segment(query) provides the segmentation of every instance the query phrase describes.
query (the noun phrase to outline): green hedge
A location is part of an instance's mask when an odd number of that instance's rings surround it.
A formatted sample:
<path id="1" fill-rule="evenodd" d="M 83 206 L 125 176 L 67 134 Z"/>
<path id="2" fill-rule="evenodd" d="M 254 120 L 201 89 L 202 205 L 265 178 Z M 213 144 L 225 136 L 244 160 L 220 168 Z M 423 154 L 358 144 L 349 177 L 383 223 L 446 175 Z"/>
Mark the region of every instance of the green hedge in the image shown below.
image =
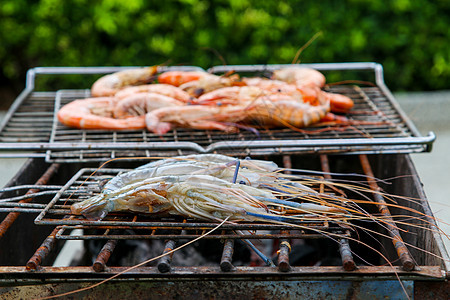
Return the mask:
<path id="1" fill-rule="evenodd" d="M 300 60 L 305 63 L 364 61 L 380 62 L 384 67 L 386 83 L 393 91 L 450 89 L 450 17 L 450 1 L 401 0 L 295 1 L 224 0 L 218 1 L 185 0 L 173 1 L 115 0 L 94 1 L 82 0 L 46 0 L 36 1 L 14 0 L 2 0 L 0 4 L 0 78 L 4 84 L 22 82 L 27 69 L 38 66 L 92 66 L 173 64 L 196 65 L 206 68 L 224 63 L 237 64 L 291 63 L 298 49 L 319 31 L 323 34 L 301 53 Z M 75 85 L 78 79 L 71 79 Z"/>

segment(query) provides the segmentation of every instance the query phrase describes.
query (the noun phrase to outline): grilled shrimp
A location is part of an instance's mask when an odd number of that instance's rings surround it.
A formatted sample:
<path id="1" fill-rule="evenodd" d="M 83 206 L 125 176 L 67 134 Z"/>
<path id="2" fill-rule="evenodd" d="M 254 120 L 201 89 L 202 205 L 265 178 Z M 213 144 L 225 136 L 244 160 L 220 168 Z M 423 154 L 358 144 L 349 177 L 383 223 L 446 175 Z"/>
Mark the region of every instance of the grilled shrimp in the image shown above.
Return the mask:
<path id="1" fill-rule="evenodd" d="M 298 92 L 296 86 L 292 84 L 279 80 L 270 79 L 258 77 L 252 77 L 250 78 L 243 78 L 242 81 L 248 86 L 252 86 L 257 87 L 263 90 L 272 94 L 282 93 L 285 94 L 290 94 L 294 93 L 294 94 Z"/>
<path id="2" fill-rule="evenodd" d="M 318 71 L 310 68 L 302 67 L 287 67 L 273 72 L 273 79 L 280 80 L 297 86 L 322 87 L 325 85 L 326 80 L 324 75 Z"/>
<path id="3" fill-rule="evenodd" d="M 236 74 L 229 76 L 220 76 L 207 73 L 208 74 L 197 80 L 188 82 L 181 85 L 179 87 L 184 90 L 188 93 L 193 97 L 197 98 L 203 94 L 207 93 L 220 88 L 232 86 L 241 86 L 245 84 L 240 81 L 238 75 Z"/>
<path id="4" fill-rule="evenodd" d="M 327 104 L 314 106 L 294 100 L 280 100 L 275 102 L 270 102 L 260 103 L 257 105 L 251 105 L 246 111 L 247 116 L 246 121 L 256 122 L 264 126 L 271 127 L 289 127 L 302 128 L 318 122 L 329 112 L 329 105 Z"/>
<path id="5" fill-rule="evenodd" d="M 183 102 L 186 103 L 190 102 L 191 98 L 189 94 L 179 88 L 172 85 L 166 84 L 150 84 L 146 85 L 142 85 L 124 88 L 115 94 L 115 97 L 120 100 L 128 97 L 134 94 L 146 92 L 147 93 L 155 93 L 170 97 Z"/>
<path id="6" fill-rule="evenodd" d="M 151 112 L 146 115 L 146 125 L 148 130 L 158 134 L 163 134 L 169 131 L 175 125 L 181 127 L 185 127 L 197 129 L 213 129 L 231 132 L 236 131 L 237 124 L 256 124 L 271 127 L 277 126 L 304 127 L 319 122 L 322 117 L 324 117 L 329 110 L 329 103 L 325 101 L 322 105 L 313 106 L 294 100 L 281 100 L 274 102 L 265 100 L 260 98 L 247 105 L 215 106 L 214 107 L 199 105 L 165 108 L 158 109 Z"/>
<path id="7" fill-rule="evenodd" d="M 298 91 L 303 95 L 304 99 L 316 106 L 318 97 L 326 97 L 330 103 L 330 108 L 331 112 L 346 113 L 355 105 L 352 99 L 344 95 L 325 92 L 320 89 L 325 85 L 325 76 L 321 73 L 313 69 L 301 67 L 288 67 L 273 72 L 273 78 L 296 86 Z"/>
<path id="8" fill-rule="evenodd" d="M 82 129 L 113 129 L 117 130 L 126 129 L 141 129 L 145 128 L 145 123 L 144 116 L 134 117 L 123 119 L 115 119 L 112 115 L 112 110 L 116 102 L 115 98 L 111 97 L 99 97 L 97 98 L 91 98 L 75 100 L 63 106 L 57 113 L 58 120 L 66 126 Z"/>
<path id="9" fill-rule="evenodd" d="M 322 91 L 324 97 L 325 97 L 329 100 L 330 104 L 330 109 L 332 112 L 341 113 L 346 113 L 352 109 L 354 105 L 354 101 L 350 98 L 344 95 L 335 93 L 331 93 Z"/>
<path id="10" fill-rule="evenodd" d="M 229 87 L 220 88 L 202 95 L 198 98 L 193 100 L 192 104 L 209 105 L 229 105 L 244 104 L 248 102 L 252 101 L 265 94 L 263 90 L 257 87 L 251 86 L 235 86 Z"/>
<path id="11" fill-rule="evenodd" d="M 177 87 L 185 83 L 198 80 L 205 76 L 211 75 L 209 73 L 202 71 L 168 71 L 158 75 L 158 81 L 159 83 L 172 85 Z"/>
<path id="12" fill-rule="evenodd" d="M 114 108 L 113 114 L 115 118 L 123 119 L 132 116 L 142 116 L 151 111 L 158 108 L 165 107 L 170 107 L 184 105 L 184 103 L 175 99 L 174 98 L 162 95 L 163 94 L 141 92 L 133 94 L 117 102 Z"/>
<path id="13" fill-rule="evenodd" d="M 146 126 L 148 130 L 158 134 L 165 134 L 175 126 L 180 127 L 207 130 L 215 129 L 230 132 L 236 131 L 236 127 L 231 125 L 226 124 L 226 122 L 238 122 L 244 119 L 242 112 L 244 111 L 245 107 L 240 106 L 214 107 L 199 105 L 194 105 L 190 106 L 183 106 L 169 107 L 157 109 L 146 114 L 145 117 Z M 233 113 L 233 116 L 228 114 Z"/>
<path id="14" fill-rule="evenodd" d="M 143 84 L 148 83 L 156 78 L 154 76 L 157 72 L 158 66 L 154 66 L 150 67 L 146 67 L 121 71 L 103 76 L 96 81 L 93 85 L 91 89 L 91 93 L 93 97 L 108 96 L 113 96 L 121 89 L 128 86 Z"/>

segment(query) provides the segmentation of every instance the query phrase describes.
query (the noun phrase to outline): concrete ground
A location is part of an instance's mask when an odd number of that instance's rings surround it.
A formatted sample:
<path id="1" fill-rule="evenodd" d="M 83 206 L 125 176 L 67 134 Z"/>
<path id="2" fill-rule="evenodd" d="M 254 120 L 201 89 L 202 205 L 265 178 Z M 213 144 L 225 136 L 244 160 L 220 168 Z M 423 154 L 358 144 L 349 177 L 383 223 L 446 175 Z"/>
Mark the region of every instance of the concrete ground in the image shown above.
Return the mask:
<path id="1" fill-rule="evenodd" d="M 395 95 L 402 108 L 412 120 L 422 135 L 426 135 L 431 131 L 435 132 L 436 138 L 431 153 L 420 153 L 411 155 L 424 187 L 425 192 L 435 217 L 438 219 L 440 227 L 445 233 L 450 234 L 450 160 L 449 152 L 450 148 L 450 91 L 436 91 L 438 92 L 416 93 L 399 93 Z M 450 238 L 443 238 L 444 242 L 446 246 L 447 252 L 450 252 Z"/>
<path id="2" fill-rule="evenodd" d="M 439 219 L 439 223 L 444 232 L 450 234 L 450 156 L 447 151 L 450 149 L 450 91 L 435 91 L 437 92 L 415 93 L 398 93 L 394 95 L 403 109 L 416 126 L 423 136 L 427 135 L 431 130 L 435 133 L 437 137 L 431 153 L 420 153 L 411 155 L 419 175 L 424 186 L 425 192 L 434 213 L 435 217 Z M 0 186 L 3 187 L 18 171 L 25 161 L 23 158 L 8 158 L 6 159 L 0 159 Z M 443 238 L 447 249 L 450 249 L 450 240 Z M 0 112 L 0 121 L 4 114 L 6 112 Z M 58 262 L 58 265 L 63 265 L 68 262 Z"/>

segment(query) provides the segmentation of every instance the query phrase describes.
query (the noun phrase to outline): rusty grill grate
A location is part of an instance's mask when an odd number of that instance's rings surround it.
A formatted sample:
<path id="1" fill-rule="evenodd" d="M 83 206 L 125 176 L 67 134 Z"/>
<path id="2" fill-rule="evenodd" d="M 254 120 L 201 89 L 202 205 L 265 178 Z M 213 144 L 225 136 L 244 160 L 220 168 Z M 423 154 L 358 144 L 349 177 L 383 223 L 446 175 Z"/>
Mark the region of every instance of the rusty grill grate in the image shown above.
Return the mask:
<path id="1" fill-rule="evenodd" d="M 181 251 L 158 259 L 149 265 L 142 265 L 114 279 L 114 283 L 130 284 L 130 280 L 137 281 L 161 282 L 165 285 L 181 281 L 200 281 L 203 287 L 204 280 L 223 281 L 229 283 L 243 280 L 251 283 L 252 289 L 289 281 L 308 285 L 316 282 L 366 281 L 369 277 L 377 281 L 376 287 L 388 281 L 444 280 L 447 265 L 435 257 L 445 256 L 433 231 L 425 229 L 435 224 L 432 219 L 421 221 L 424 217 L 421 212 L 430 213 L 418 179 L 410 161 L 406 155 L 384 156 L 378 155 L 370 157 L 371 165 L 366 155 L 329 156 L 323 155 L 291 156 L 273 156 L 278 164 L 282 159 L 285 168 L 306 168 L 310 170 L 323 170 L 325 179 L 345 179 L 368 183 L 371 190 L 361 200 L 375 199 L 380 205 L 379 212 L 384 224 L 365 222 L 358 224 L 370 230 L 385 232 L 386 237 L 364 237 L 362 230 L 355 233 L 352 227 L 354 221 L 350 221 L 349 226 L 340 227 L 332 221 L 301 221 L 302 229 L 272 224 L 254 223 L 225 224 L 220 228 L 202 239 L 210 259 L 202 265 L 195 261 L 184 264 L 191 252 L 203 249 L 201 245 L 190 244 L 185 252 Z M 70 215 L 69 206 L 100 191 L 98 181 L 135 167 L 128 162 L 117 162 L 117 168 L 90 168 L 82 164 L 46 164 L 43 159 L 34 158 L 15 183 L 1 190 L 0 199 L 0 212 L 6 216 L 0 223 L 0 241 L 7 245 L 23 244 L 15 252 L 27 249 L 24 260 L 11 266 L 11 259 L 5 261 L 0 268 L 3 277 L 14 286 L 18 284 L 33 285 L 51 284 L 59 293 L 73 289 L 78 281 L 95 283 L 124 271 L 133 263 L 119 263 L 117 259 L 122 259 L 137 245 L 148 245 L 153 252 L 138 262 L 160 255 L 197 238 L 215 227 L 218 223 L 200 222 L 189 218 L 177 217 L 152 218 L 147 216 L 122 213 L 111 214 L 101 221 L 90 221 L 84 218 Z M 397 178 L 385 186 L 391 190 L 385 192 L 425 200 L 408 202 L 399 197 L 399 205 L 405 205 L 409 216 L 392 208 L 392 216 L 378 196 L 379 186 L 367 178 L 380 177 L 380 171 L 384 178 Z M 55 256 L 62 251 L 60 247 L 71 240 L 82 240 L 84 252 L 89 250 L 88 259 L 66 267 L 52 266 Z M 320 253 L 322 260 L 332 253 L 333 262 L 321 261 L 321 265 L 313 265 L 297 260 L 312 245 L 316 245 L 314 253 Z M 389 265 L 369 248 L 360 247 L 356 240 L 366 243 L 382 252 L 389 261 Z M 31 179 L 36 184 L 25 184 L 23 176 L 35 172 L 39 180 Z M 250 262 L 244 259 L 243 249 L 252 254 Z M 252 265 L 253 255 L 258 257 L 258 264 Z M 35 294 L 48 293 L 39 288 Z M 409 209 L 417 209 L 419 214 L 412 213 Z M 403 241 L 408 245 L 409 251 L 405 249 Z M 11 246 L 2 248 L 2 254 Z M 404 220 L 412 224 L 405 227 Z M 21 238 L 30 232 L 31 237 Z M 417 251 L 422 246 L 425 252 Z M 362 178 L 355 174 L 366 174 Z M 33 220 L 40 225 L 34 227 Z M 331 240 L 327 234 L 335 235 Z M 47 171 L 41 176 L 47 165 Z M 16 257 L 15 253 L 8 256 Z M 401 287 L 394 288 L 401 291 Z"/>

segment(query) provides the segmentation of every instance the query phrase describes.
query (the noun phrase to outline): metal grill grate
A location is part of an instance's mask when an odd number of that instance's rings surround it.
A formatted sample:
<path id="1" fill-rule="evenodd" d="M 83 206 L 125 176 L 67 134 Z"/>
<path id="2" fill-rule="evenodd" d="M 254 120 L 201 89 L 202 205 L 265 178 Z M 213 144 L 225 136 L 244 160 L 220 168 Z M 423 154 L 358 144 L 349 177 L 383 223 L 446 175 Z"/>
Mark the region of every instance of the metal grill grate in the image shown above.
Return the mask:
<path id="1" fill-rule="evenodd" d="M 218 131 L 204 131 L 184 129 L 177 129 L 162 136 L 156 135 L 143 130 L 139 131 L 122 131 L 82 130 L 65 127 L 55 119 L 50 144 L 67 143 L 81 143 L 89 145 L 96 145 L 102 149 L 71 149 L 67 151 L 47 151 L 47 161 L 58 162 L 100 160 L 105 160 L 117 157 L 142 156 L 152 156 L 156 154 L 150 150 L 167 148 L 167 150 L 158 154 L 162 156 L 219 151 L 231 155 L 264 155 L 278 153 L 347 152 L 377 151 L 376 145 L 357 145 L 362 140 L 373 142 L 378 139 L 401 138 L 410 138 L 413 133 L 388 100 L 382 93 L 380 89 L 375 87 L 363 88 L 356 86 L 342 87 L 330 87 L 329 91 L 349 95 L 355 102 L 355 107 L 347 116 L 354 124 L 342 126 L 338 124 L 314 126 L 296 131 L 289 129 L 262 129 L 256 133 L 242 130 L 235 134 L 228 134 Z M 88 91 L 62 91 L 57 92 L 56 101 L 56 109 L 73 100 L 90 96 Z M 389 152 L 389 146 L 383 145 L 378 151 Z M 395 151 L 401 151 L 400 145 L 395 145 Z M 346 141 L 353 141 L 351 145 L 345 145 Z M 128 149 L 135 149 L 132 153 Z M 418 150 L 423 146 L 419 145 Z"/>
<path id="2" fill-rule="evenodd" d="M 364 69 L 375 71 L 377 86 L 373 87 L 345 86 L 330 86 L 328 91 L 349 95 L 355 102 L 355 107 L 348 116 L 354 123 L 350 125 L 319 125 L 296 131 L 289 129 L 276 129 L 268 130 L 260 129 L 258 133 L 243 130 L 235 134 L 227 134 L 217 131 L 204 131 L 184 129 L 178 129 L 161 136 L 144 131 L 126 131 L 80 130 L 66 127 L 53 120 L 54 110 L 75 99 L 89 97 L 89 90 L 63 90 L 56 92 L 33 92 L 28 88 L 17 99 L 6 118 L 0 133 L 0 150 L 19 150 L 48 151 L 37 155 L 45 156 L 48 162 L 74 162 L 103 161 L 117 157 L 140 156 L 154 156 L 156 151 L 160 156 L 168 156 L 195 153 L 208 153 L 219 152 L 231 155 L 252 155 L 312 153 L 405 153 L 429 151 L 435 138 L 433 132 L 423 138 L 412 123 L 403 113 L 382 81 L 381 65 L 368 63 L 358 64 L 319 64 L 311 66 L 321 70 L 341 70 Z M 237 71 L 255 73 L 272 70 L 282 66 L 243 66 L 213 67 L 210 72 L 221 72 L 233 69 Z M 87 67 L 78 72 L 94 72 Z"/>
<path id="3" fill-rule="evenodd" d="M 8 114 L 4 117 L 7 122 L 2 128 L 0 132 L 0 143 L 30 143 L 47 142 L 50 137 L 53 120 L 54 107 L 55 103 L 55 92 L 32 92 L 23 99 L 13 114 Z"/>
<path id="4" fill-rule="evenodd" d="M 83 168 L 76 173 L 65 185 L 58 190 L 53 198 L 41 212 L 35 221 L 36 224 L 45 225 L 63 225 L 78 226 L 95 226 L 102 229 L 120 229 L 121 227 L 152 230 L 160 229 L 165 230 L 169 229 L 186 230 L 192 229 L 199 230 L 205 230 L 214 228 L 218 223 L 204 222 L 199 222 L 196 220 L 174 216 L 157 217 L 150 215 L 139 215 L 127 213 L 110 213 L 103 219 L 99 221 L 95 221 L 89 220 L 82 216 L 71 215 L 70 206 L 74 203 L 80 202 L 93 196 L 99 193 L 101 188 L 99 184 L 102 180 L 106 180 L 129 170 L 121 168 L 117 169 L 103 168 L 99 169 L 89 168 Z M 225 230 L 273 230 L 296 229 L 290 226 L 263 223 L 247 222 L 243 222 L 238 224 L 226 224 L 221 227 Z M 330 226 L 329 220 L 318 221 L 312 216 L 304 216 L 306 217 L 297 223 L 305 228 L 325 230 L 333 230 L 339 232 L 343 232 L 342 228 L 335 226 Z M 249 234 L 244 236 L 247 238 L 258 238 L 257 235 Z M 129 235 L 123 235 L 122 239 L 129 239 Z M 153 233 L 154 237 L 146 237 L 151 239 L 159 237 Z M 305 233 L 296 235 L 308 237 Z M 314 234 L 311 236 L 316 236 L 319 234 Z M 114 236 L 118 239 L 118 234 Z M 242 239 L 242 234 L 238 236 Z M 330 218 L 334 218 L 331 214 Z"/>

